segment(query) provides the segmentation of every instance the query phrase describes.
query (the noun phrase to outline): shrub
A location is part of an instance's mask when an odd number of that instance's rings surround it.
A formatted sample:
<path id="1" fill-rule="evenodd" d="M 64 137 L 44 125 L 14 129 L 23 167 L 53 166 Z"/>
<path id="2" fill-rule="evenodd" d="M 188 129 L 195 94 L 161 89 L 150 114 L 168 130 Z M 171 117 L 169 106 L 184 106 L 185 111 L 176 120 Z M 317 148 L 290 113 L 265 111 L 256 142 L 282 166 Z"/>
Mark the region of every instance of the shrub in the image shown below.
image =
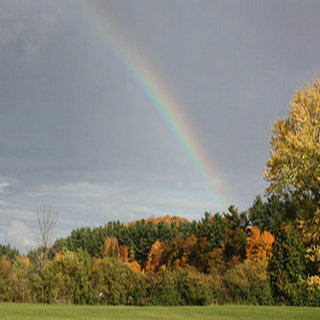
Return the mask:
<path id="1" fill-rule="evenodd" d="M 306 285 L 306 291 L 305 289 L 306 297 L 306 304 L 310 306 L 315 306 L 319 307 L 320 305 L 320 276 L 314 275 L 316 276 L 310 276 L 307 278 Z"/>
<path id="2" fill-rule="evenodd" d="M 218 291 L 215 285 L 216 283 L 212 276 L 201 273 L 194 268 L 188 268 L 184 270 L 176 270 L 174 271 L 162 270 L 156 274 L 152 272 L 147 273 L 145 276 L 145 284 L 147 288 L 148 298 L 148 303 L 154 305 L 207 305 L 216 303 L 218 295 Z"/>
<path id="3" fill-rule="evenodd" d="M 226 272 L 223 277 L 223 281 L 226 291 L 225 301 L 228 302 L 244 304 L 253 304 L 268 305 L 272 303 L 272 299 L 269 281 L 267 274 L 267 261 L 263 259 L 258 259 L 256 260 L 246 260 L 242 263 L 237 264 Z"/>
<path id="4" fill-rule="evenodd" d="M 218 294 L 213 277 L 204 274 L 199 272 L 193 268 L 189 268 L 183 272 L 178 272 L 177 276 L 178 278 L 178 289 L 181 294 L 182 303 L 186 305 L 209 305 L 217 302 Z"/>
<path id="5" fill-rule="evenodd" d="M 166 270 L 161 270 L 159 273 L 149 272 L 145 275 L 145 286 L 147 290 L 147 296 L 146 303 L 153 305 L 163 305 L 170 306 L 179 305 L 183 305 L 183 301 L 178 286 L 177 271 L 175 272 Z"/>

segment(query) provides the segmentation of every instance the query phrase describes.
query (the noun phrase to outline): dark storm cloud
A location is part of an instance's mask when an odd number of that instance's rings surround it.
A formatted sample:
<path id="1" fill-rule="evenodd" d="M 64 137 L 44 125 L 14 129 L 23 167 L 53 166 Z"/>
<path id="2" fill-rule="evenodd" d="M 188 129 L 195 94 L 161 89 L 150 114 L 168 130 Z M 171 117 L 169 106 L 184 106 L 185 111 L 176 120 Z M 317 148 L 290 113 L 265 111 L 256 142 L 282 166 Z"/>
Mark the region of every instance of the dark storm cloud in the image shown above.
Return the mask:
<path id="1" fill-rule="evenodd" d="M 58 234 L 67 234 L 73 227 L 103 223 L 110 219 L 126 220 L 170 213 L 197 218 L 206 210 L 225 210 L 227 205 L 233 203 L 243 209 L 247 208 L 256 194 L 264 192 L 263 169 L 268 156 L 268 139 L 271 134 L 271 121 L 284 115 L 296 88 L 318 75 L 320 70 L 320 3 L 316 1 L 133 1 L 100 1 L 100 5 L 117 21 L 119 38 L 124 31 L 162 75 L 207 149 L 209 156 L 222 183 L 222 191 L 227 201 L 224 208 L 217 208 L 191 164 L 179 150 L 159 119 L 155 117 L 121 63 L 110 48 L 113 44 L 106 40 L 105 31 L 96 26 L 94 17 L 79 1 L 30 1 L 0 0 L 0 148 L 0 241 L 12 240 L 24 228 L 35 229 L 35 210 L 40 203 L 54 202 L 62 211 Z M 20 247 L 29 248 L 35 240 L 31 237 L 16 240 Z"/>

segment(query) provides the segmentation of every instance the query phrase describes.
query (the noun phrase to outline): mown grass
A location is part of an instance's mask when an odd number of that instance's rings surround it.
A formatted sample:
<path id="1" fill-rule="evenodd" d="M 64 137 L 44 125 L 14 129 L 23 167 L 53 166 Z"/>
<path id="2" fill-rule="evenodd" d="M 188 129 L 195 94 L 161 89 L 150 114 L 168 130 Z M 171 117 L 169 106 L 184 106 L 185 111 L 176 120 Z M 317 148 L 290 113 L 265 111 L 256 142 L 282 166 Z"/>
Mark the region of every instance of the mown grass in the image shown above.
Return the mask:
<path id="1" fill-rule="evenodd" d="M 55 320 L 59 319 L 72 320 L 77 320 L 88 319 L 93 320 L 110 319 L 114 320 L 127 319 L 141 319 L 156 320 L 160 319 L 175 320 L 195 319 L 200 320 L 254 320 L 252 319 L 263 320 L 271 319 L 280 320 L 299 320 L 309 319 L 314 320 L 320 320 L 320 308 L 294 307 L 272 307 L 250 306 L 228 306 L 190 307 L 144 307 L 104 306 L 84 306 L 62 305 L 24 304 L 0 304 L 0 320 L 29 320 L 46 319 Z"/>

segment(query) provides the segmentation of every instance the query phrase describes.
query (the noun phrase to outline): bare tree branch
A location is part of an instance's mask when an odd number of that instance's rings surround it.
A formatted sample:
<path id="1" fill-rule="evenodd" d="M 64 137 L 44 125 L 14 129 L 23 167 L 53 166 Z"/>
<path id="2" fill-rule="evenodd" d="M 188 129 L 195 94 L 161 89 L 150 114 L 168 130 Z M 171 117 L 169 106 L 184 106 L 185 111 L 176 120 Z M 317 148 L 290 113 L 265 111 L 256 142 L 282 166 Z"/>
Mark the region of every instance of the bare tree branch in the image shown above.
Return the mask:
<path id="1" fill-rule="evenodd" d="M 41 205 L 37 210 L 37 219 L 39 230 L 39 244 L 42 251 L 39 258 L 40 269 L 42 269 L 47 259 L 49 249 L 52 244 L 54 233 L 54 229 L 56 225 L 59 216 L 59 212 L 57 208 L 52 205 Z"/>

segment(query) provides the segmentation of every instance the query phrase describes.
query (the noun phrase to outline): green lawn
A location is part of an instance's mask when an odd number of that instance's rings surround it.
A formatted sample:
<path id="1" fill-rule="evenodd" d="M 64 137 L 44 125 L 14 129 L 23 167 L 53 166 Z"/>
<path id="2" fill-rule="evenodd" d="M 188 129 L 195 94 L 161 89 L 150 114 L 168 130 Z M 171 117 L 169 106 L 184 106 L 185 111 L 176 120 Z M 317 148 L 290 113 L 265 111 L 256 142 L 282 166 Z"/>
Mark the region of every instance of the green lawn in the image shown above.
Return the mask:
<path id="1" fill-rule="evenodd" d="M 240 320 L 244 319 L 248 320 L 253 319 L 262 320 L 266 319 L 285 320 L 292 320 L 315 319 L 320 320 L 320 308 L 284 307 L 235 306 L 190 307 L 144 307 L 82 306 L 50 305 L 32 304 L 0 304 L 0 320 L 27 320 L 48 319 L 53 320 L 60 319 L 71 320 L 91 319 L 89 320 L 108 319 L 144 319 L 148 320 L 157 319 L 179 319 L 183 320 L 188 319 L 205 320 L 203 319 L 218 320 Z"/>

